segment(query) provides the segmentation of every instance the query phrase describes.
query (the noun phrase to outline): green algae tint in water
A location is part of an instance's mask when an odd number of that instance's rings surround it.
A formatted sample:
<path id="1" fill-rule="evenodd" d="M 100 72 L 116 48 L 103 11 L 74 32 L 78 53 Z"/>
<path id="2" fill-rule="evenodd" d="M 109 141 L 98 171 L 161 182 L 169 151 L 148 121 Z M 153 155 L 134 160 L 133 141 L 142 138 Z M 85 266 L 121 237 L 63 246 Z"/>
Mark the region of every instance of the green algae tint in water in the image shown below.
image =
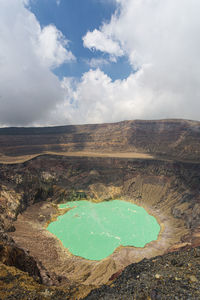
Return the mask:
<path id="1" fill-rule="evenodd" d="M 160 227 L 155 218 L 147 213 L 144 208 L 138 206 L 128 202 L 117 200 L 106 202 L 102 202 L 97 204 L 86 201 L 75 201 L 60 205 L 60 208 L 73 208 L 65 214 L 58 217 L 57 221 L 51 223 L 47 229 L 58 237 L 66 248 L 73 254 L 91 260 L 100 260 L 110 255 L 119 245 L 128 246 L 143 247 L 150 242 L 157 239 L 160 229 Z"/>

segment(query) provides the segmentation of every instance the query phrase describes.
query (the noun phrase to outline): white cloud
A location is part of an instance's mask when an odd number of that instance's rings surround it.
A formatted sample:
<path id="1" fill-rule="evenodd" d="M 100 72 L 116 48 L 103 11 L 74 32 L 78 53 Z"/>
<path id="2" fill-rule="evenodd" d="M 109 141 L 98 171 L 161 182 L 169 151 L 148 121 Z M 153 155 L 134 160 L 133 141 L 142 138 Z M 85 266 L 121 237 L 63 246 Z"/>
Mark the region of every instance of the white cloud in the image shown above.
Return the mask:
<path id="1" fill-rule="evenodd" d="M 76 59 L 75 58 L 72 53 L 64 48 L 68 45 L 69 41 L 65 39 L 65 38 L 61 32 L 53 25 L 48 25 L 41 30 L 39 34 L 39 41 L 36 41 L 36 51 L 38 55 L 41 59 L 43 64 L 49 67 L 57 67 L 66 62 L 72 61 Z"/>
<path id="2" fill-rule="evenodd" d="M 51 124 L 111 122 L 127 119 L 177 118 L 200 119 L 200 62 L 199 58 L 200 48 L 200 21 L 199 17 L 200 5 L 199 0 L 168 0 L 164 1 L 156 0 L 116 0 L 118 9 L 109 22 L 96 29 L 92 32 L 88 32 L 83 39 L 85 47 L 94 50 L 98 50 L 108 54 L 111 60 L 116 60 L 123 55 L 127 56 L 133 69 L 140 69 L 137 73 L 131 74 L 127 79 L 114 81 L 98 68 L 107 62 L 103 59 L 93 59 L 89 62 L 91 67 L 96 69 L 85 72 L 80 80 L 73 78 L 64 78 L 62 84 L 51 71 L 52 68 L 75 59 L 73 55 L 68 49 L 69 44 L 66 38 L 52 25 L 42 28 L 35 17 L 29 10 L 25 8 L 23 0 L 0 0 L 0 124 L 18 125 L 37 124 Z"/>
<path id="3" fill-rule="evenodd" d="M 95 106 L 94 102 L 101 102 L 105 110 L 109 112 L 111 121 L 127 118 L 157 118 L 174 117 L 183 118 L 200 119 L 200 62 L 199 58 L 200 48 L 200 21 L 199 17 L 200 3 L 198 0 L 169 0 L 165 1 L 153 0 L 115 0 L 120 6 L 120 10 L 113 16 L 108 24 L 103 24 L 100 29 L 96 29 L 92 32 L 88 32 L 83 39 L 85 46 L 111 54 L 116 58 L 123 54 L 127 55 L 134 70 L 139 68 L 140 72 L 135 75 L 131 74 L 126 80 L 120 80 L 113 82 L 101 76 L 102 89 L 99 89 L 99 96 L 92 97 L 91 89 L 97 87 L 88 77 L 87 81 L 90 86 L 88 92 L 88 98 L 90 98 L 93 106 Z M 95 120 L 108 121 L 107 113 L 101 108 L 101 114 Z M 106 86 L 106 90 L 102 88 Z M 103 98 L 107 100 L 99 100 Z M 83 82 L 80 85 L 82 88 Z"/>
<path id="4" fill-rule="evenodd" d="M 103 58 L 92 58 L 92 59 L 85 62 L 92 68 L 96 68 L 100 67 L 104 65 L 108 65 L 109 63 L 109 61 Z"/>
<path id="5" fill-rule="evenodd" d="M 123 51 L 120 46 L 119 43 L 119 42 L 113 40 L 110 36 L 105 34 L 105 33 L 95 29 L 93 32 L 88 32 L 83 38 L 83 45 L 91 50 L 100 50 L 100 51 L 109 53 L 112 56 L 121 56 L 123 55 Z"/>
<path id="6" fill-rule="evenodd" d="M 146 71 L 148 72 L 148 66 L 136 74 L 130 75 L 127 79 L 114 81 L 99 69 L 91 70 L 83 75 L 80 83 L 72 79 L 65 78 L 63 82 L 63 87 L 65 87 L 67 92 L 67 100 L 63 106 L 63 104 L 57 107 L 57 111 L 54 111 L 54 119 L 60 119 L 63 124 L 65 119 L 68 119 L 70 123 L 82 124 L 83 123 L 92 123 L 113 122 L 128 119 L 138 119 L 142 118 L 149 119 L 149 117 L 154 118 L 159 118 L 161 113 L 163 118 L 168 117 L 170 112 L 170 117 L 178 117 L 177 112 L 180 107 L 181 100 L 179 97 L 175 103 L 174 100 L 174 93 L 169 93 L 165 95 L 160 95 L 148 88 L 144 88 L 143 76 Z M 170 103 L 170 109 L 169 109 L 169 101 Z"/>
<path id="7" fill-rule="evenodd" d="M 70 51 L 65 49 L 67 42 L 61 33 L 52 25 L 41 29 L 40 25 L 35 17 L 24 5 L 24 0 L 0 0 L 0 87 L 0 125 L 26 125 L 44 121 L 52 122 L 48 119 L 51 111 L 55 108 L 57 104 L 64 102 L 64 93 L 58 78 L 52 73 L 50 69 L 74 58 Z"/>

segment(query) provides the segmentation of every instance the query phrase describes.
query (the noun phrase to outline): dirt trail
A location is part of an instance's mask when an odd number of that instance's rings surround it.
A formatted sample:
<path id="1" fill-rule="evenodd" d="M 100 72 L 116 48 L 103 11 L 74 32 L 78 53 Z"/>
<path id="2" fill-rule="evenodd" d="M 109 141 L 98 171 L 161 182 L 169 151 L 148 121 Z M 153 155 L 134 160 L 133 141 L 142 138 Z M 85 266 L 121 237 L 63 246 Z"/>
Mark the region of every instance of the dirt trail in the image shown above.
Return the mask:
<path id="1" fill-rule="evenodd" d="M 76 157 L 99 157 L 128 158 L 147 159 L 154 159 L 154 156 L 153 156 L 149 154 L 133 152 L 113 152 L 109 153 L 91 152 L 46 152 L 42 153 L 30 155 L 18 156 L 10 156 L 0 155 L 0 163 L 5 164 L 9 164 L 22 163 L 29 160 L 41 155 L 55 155 L 66 156 L 71 157 L 69 156 Z"/>

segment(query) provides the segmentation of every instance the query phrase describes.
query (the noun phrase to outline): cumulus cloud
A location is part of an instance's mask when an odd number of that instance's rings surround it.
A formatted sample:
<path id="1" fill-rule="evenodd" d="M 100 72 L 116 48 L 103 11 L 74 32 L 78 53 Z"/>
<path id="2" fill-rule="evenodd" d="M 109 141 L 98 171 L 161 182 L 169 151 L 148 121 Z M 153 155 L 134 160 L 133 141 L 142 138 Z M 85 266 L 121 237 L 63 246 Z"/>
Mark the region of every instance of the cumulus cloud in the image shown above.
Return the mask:
<path id="1" fill-rule="evenodd" d="M 44 27 L 39 34 L 38 40 L 36 40 L 36 51 L 39 57 L 40 57 L 43 64 L 44 65 L 49 67 L 54 68 L 59 66 L 65 62 L 67 62 L 75 60 L 75 58 L 71 51 L 66 50 L 65 46 L 67 46 L 69 42 L 57 28 L 53 25 L 49 25 L 45 27 Z"/>
<path id="2" fill-rule="evenodd" d="M 112 121 L 124 118 L 159 118 L 174 117 L 183 118 L 200 119 L 200 63 L 199 59 L 200 43 L 199 28 L 200 30 L 200 21 L 198 13 L 200 9 L 200 2 L 197 0 L 169 0 L 165 1 L 153 0 L 116 0 L 120 8 L 112 17 L 109 23 L 105 23 L 100 28 L 86 34 L 84 38 L 84 45 L 91 49 L 99 50 L 105 53 L 112 54 L 117 57 L 123 54 L 127 56 L 132 67 L 139 70 L 137 74 L 132 74 L 126 79 L 113 82 L 102 75 L 100 80 L 103 88 L 99 90 L 99 96 L 93 97 L 91 92 L 92 86 L 96 89 L 96 84 L 89 79 L 91 72 L 84 76 L 90 85 L 88 95 L 93 107 L 101 102 L 102 117 L 98 116 L 96 120 L 107 121 L 108 117 L 103 116 L 107 110 L 110 102 L 110 113 Z M 86 83 L 84 79 L 80 84 L 81 89 L 84 81 Z M 99 100 L 105 97 L 105 101 Z"/>
<path id="3" fill-rule="evenodd" d="M 150 88 L 144 88 L 143 76 L 146 71 L 144 69 L 137 72 L 137 74 L 131 74 L 127 79 L 114 81 L 98 68 L 99 69 L 91 70 L 83 75 L 79 82 L 72 78 L 64 78 L 63 85 L 66 91 L 68 101 L 61 105 L 58 105 L 56 110 L 52 119 L 57 120 L 59 115 L 59 120 L 63 123 L 66 117 L 70 123 L 82 124 L 85 123 L 92 123 L 113 122 L 128 119 L 149 119 L 149 115 L 152 118 L 158 118 L 162 115 L 163 118 L 170 117 L 177 117 L 177 112 L 180 108 L 181 98 L 177 98 L 175 103 L 173 93 L 169 93 L 162 96 L 162 97 Z"/>
<path id="4" fill-rule="evenodd" d="M 88 63 L 92 69 L 82 75 L 81 79 L 73 78 L 64 78 L 61 83 L 56 76 L 52 73 L 52 69 L 64 63 L 76 60 L 69 49 L 69 42 L 53 24 L 42 28 L 35 17 L 23 4 L 28 0 L 0 0 L 0 124 L 13 125 L 39 124 L 40 125 L 49 124 L 53 125 L 70 123 L 75 124 L 90 123 L 111 122 L 129 119 L 183 118 L 194 119 L 200 119 L 200 62 L 199 58 L 200 48 L 200 21 L 199 17 L 200 5 L 199 0 L 168 0 L 164 1 L 156 0 L 115 0 L 118 9 L 108 22 L 88 33 L 83 38 L 84 46 L 94 51 L 102 51 L 102 58 L 94 58 Z M 133 71 L 127 78 L 114 81 L 100 69 L 105 64 L 110 61 L 105 60 L 105 53 L 114 61 L 123 56 L 127 56 Z"/>
<path id="5" fill-rule="evenodd" d="M 106 33 L 95 29 L 93 32 L 88 32 L 86 36 L 83 37 L 83 45 L 91 50 L 99 50 L 103 52 L 109 53 L 112 56 L 121 56 L 123 55 L 123 51 L 120 46 L 118 41 L 115 41 L 111 38 Z"/>
<path id="6" fill-rule="evenodd" d="M 73 54 L 66 49 L 68 42 L 62 34 L 56 27 L 52 25 L 42 28 L 35 17 L 25 6 L 29 2 L 22 0 L 0 0 L 0 88 L 0 125 L 24 125 L 33 124 L 39 121 L 44 122 L 48 120 L 50 112 L 55 108 L 57 104 L 64 102 L 64 92 L 58 79 L 49 68 L 53 68 L 63 63 L 74 60 Z"/>

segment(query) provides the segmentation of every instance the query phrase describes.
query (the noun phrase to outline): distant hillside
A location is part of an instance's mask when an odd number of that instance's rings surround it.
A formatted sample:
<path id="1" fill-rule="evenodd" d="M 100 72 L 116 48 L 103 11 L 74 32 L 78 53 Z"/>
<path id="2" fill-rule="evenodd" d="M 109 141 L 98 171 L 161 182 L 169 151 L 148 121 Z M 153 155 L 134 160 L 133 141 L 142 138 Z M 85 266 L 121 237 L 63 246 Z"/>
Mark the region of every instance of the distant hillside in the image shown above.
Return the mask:
<path id="1" fill-rule="evenodd" d="M 115 123 L 89 125 L 48 127 L 38 128 L 0 128 L 0 155 L 16 156 L 34 154 L 38 154 L 46 152 L 72 152 L 76 151 L 93 152 L 105 152 L 109 153 L 124 152 L 135 152 L 151 154 L 157 157 L 166 158 L 200 161 L 200 122 L 185 120 L 160 120 L 150 121 L 136 120 L 134 121 L 126 121 Z"/>

